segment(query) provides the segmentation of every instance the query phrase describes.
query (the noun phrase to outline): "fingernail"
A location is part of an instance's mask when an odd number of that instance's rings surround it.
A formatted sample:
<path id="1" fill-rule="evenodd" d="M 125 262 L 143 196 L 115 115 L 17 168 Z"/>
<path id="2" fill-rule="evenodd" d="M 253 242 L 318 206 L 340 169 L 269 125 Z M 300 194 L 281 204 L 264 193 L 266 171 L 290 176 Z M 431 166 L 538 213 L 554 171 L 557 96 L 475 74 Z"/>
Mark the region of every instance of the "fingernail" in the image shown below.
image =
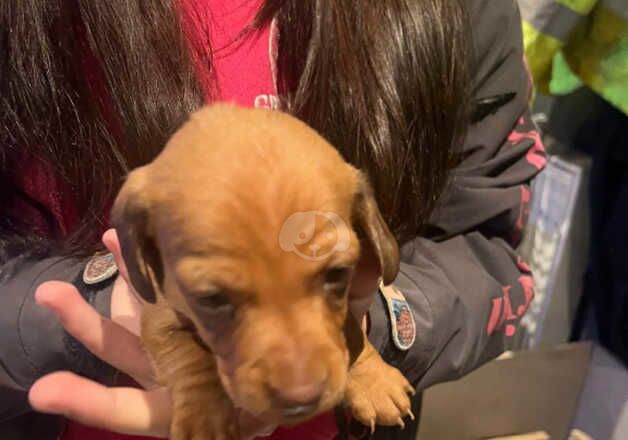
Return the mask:
<path id="1" fill-rule="evenodd" d="M 53 309 L 51 304 L 46 298 L 46 294 L 42 292 L 41 288 L 40 287 L 36 289 L 35 296 L 35 301 L 38 306 L 44 307 L 49 309 Z"/>

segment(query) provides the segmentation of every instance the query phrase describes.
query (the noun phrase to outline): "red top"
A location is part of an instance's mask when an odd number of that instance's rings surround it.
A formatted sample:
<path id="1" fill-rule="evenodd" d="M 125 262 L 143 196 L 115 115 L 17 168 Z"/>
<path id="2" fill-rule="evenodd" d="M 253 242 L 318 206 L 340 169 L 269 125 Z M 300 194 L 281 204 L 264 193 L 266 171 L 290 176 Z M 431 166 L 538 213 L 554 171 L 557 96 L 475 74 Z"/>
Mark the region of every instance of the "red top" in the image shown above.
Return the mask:
<path id="1" fill-rule="evenodd" d="M 179 3 L 191 20 L 186 25 L 186 34 L 189 39 L 209 50 L 207 42 L 211 41 L 216 84 L 212 80 L 204 69 L 198 69 L 200 81 L 209 98 L 212 88 L 222 101 L 230 101 L 244 106 L 273 107 L 276 102 L 276 91 L 274 79 L 276 44 L 277 39 L 274 24 L 244 39 L 234 43 L 236 37 L 254 17 L 262 2 L 258 0 L 223 1 L 219 0 L 183 0 Z M 62 196 L 62 191 L 48 174 L 42 165 L 32 164 L 24 172 L 24 187 L 26 191 L 50 209 L 57 219 L 61 233 L 67 233 L 78 221 L 77 215 Z M 330 440 L 336 435 L 337 429 L 333 414 L 327 413 L 299 427 L 288 429 L 280 428 L 267 439 L 275 440 L 301 439 Z M 68 422 L 61 440 L 124 440 L 141 439 L 142 437 L 120 435 L 85 427 L 75 422 Z M 207 36 L 207 28 L 211 34 Z"/>

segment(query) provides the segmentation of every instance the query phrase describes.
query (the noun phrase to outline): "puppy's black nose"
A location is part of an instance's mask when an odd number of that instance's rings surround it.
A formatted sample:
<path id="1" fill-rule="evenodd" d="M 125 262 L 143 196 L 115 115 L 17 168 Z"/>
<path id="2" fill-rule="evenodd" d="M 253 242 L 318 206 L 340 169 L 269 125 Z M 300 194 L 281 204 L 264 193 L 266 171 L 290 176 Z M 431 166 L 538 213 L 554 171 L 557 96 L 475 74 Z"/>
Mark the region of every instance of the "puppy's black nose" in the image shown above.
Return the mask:
<path id="1" fill-rule="evenodd" d="M 269 390 L 270 396 L 273 402 L 287 417 L 304 415 L 315 410 L 322 396 L 326 386 L 326 381 L 323 382 L 277 388 L 269 386 Z"/>

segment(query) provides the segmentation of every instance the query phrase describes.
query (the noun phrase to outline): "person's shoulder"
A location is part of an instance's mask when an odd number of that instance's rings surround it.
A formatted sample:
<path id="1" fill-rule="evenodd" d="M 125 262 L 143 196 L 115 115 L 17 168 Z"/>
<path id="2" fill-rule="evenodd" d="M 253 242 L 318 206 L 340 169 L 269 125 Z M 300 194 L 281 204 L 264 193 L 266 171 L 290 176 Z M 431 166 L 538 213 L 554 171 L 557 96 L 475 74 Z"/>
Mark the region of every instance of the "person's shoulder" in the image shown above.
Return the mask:
<path id="1" fill-rule="evenodd" d="M 521 46 L 521 18 L 518 5 L 517 0 L 467 0 L 467 6 L 476 54 L 480 58 L 497 45 L 507 46 L 512 45 Z"/>
<path id="2" fill-rule="evenodd" d="M 491 19 L 491 17 L 499 16 L 504 17 L 510 17 L 515 15 L 519 16 L 519 11 L 518 0 L 466 0 L 467 9 L 470 13 L 473 20 Z"/>
<path id="3" fill-rule="evenodd" d="M 523 40 L 522 25 L 517 0 L 466 0 L 473 44 L 472 50 L 473 64 L 474 88 L 476 92 L 485 89 L 482 94 L 498 94 L 507 89 L 508 93 L 526 89 L 526 73 L 523 58 Z"/>

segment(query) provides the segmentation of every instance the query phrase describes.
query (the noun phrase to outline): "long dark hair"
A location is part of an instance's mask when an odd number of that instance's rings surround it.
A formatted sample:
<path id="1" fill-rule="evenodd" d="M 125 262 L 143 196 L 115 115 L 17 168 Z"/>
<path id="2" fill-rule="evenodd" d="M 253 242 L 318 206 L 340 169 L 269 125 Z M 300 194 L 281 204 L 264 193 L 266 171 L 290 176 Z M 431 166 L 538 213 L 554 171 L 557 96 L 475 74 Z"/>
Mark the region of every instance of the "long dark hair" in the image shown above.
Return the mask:
<path id="1" fill-rule="evenodd" d="M 469 31 L 463 0 L 355 0 L 305 1 L 267 0 L 259 18 L 262 22 L 279 10 L 280 43 L 278 60 L 279 88 L 289 110 L 328 138 L 350 162 L 367 171 L 380 207 L 400 241 L 416 236 L 432 211 L 445 183 L 450 166 L 456 159 L 457 150 L 468 122 L 467 112 L 469 79 Z"/>
<path id="2" fill-rule="evenodd" d="M 19 191 L 16 173 L 26 154 L 30 160 L 40 160 L 68 191 L 82 221 L 70 234 L 59 234 L 52 219 L 48 237 L 58 240 L 60 250 L 72 254 L 90 252 L 98 245 L 107 207 L 128 170 L 151 161 L 190 112 L 199 107 L 211 90 L 203 89 L 197 79 L 197 68 L 211 70 L 211 55 L 186 39 L 183 31 L 194 19 L 180 14 L 174 0 L 34 0 L 26 2 L 2 2 L 0 9 L 0 249 L 11 254 L 39 235 L 8 208 L 20 201 L 50 217 L 45 208 Z M 334 144 L 349 161 L 368 172 L 384 215 L 401 241 L 417 234 L 425 223 L 446 183 L 447 174 L 468 123 L 469 67 L 469 30 L 463 0 L 266 0 L 251 28 L 267 25 L 276 16 L 279 28 L 278 83 L 283 108 L 304 120 Z M 103 84 L 104 90 L 94 90 L 94 84 Z"/>

